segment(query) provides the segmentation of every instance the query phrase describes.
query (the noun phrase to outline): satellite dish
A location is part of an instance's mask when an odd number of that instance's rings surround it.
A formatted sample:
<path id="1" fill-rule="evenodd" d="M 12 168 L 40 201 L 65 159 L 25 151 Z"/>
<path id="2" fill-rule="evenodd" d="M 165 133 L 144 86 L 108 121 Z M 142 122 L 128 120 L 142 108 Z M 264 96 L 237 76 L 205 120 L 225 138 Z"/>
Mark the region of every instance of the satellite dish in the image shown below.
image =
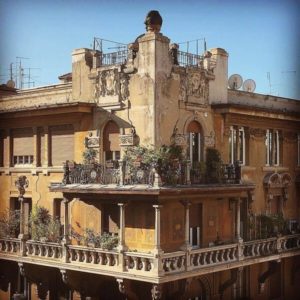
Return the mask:
<path id="1" fill-rule="evenodd" d="M 229 88 L 235 90 L 239 89 L 242 85 L 243 84 L 243 80 L 241 76 L 238 74 L 234 74 L 232 75 L 231 75 L 228 81 Z"/>
<path id="2" fill-rule="evenodd" d="M 254 80 L 250 79 L 248 79 L 244 81 L 243 86 L 243 90 L 247 92 L 254 92 L 255 88 L 256 88 L 256 84 Z"/>
<path id="3" fill-rule="evenodd" d="M 15 86 L 15 82 L 12 80 L 8 80 L 6 84 L 9 88 L 14 88 Z"/>

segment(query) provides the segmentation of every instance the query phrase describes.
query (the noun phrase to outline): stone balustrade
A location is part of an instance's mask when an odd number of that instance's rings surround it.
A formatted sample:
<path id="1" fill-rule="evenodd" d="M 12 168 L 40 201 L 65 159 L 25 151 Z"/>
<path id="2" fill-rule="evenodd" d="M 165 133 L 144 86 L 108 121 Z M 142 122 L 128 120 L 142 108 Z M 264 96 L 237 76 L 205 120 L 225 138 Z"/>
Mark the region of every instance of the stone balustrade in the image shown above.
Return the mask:
<path id="1" fill-rule="evenodd" d="M 124 254 L 125 266 L 125 270 L 129 272 L 133 271 L 139 271 L 148 272 L 153 271 L 154 267 L 154 259 L 155 259 L 152 254 L 148 254 L 135 252 L 125 252 Z"/>
<path id="2" fill-rule="evenodd" d="M 162 259 L 163 270 L 165 274 L 173 273 L 177 272 L 181 272 L 185 270 L 186 268 L 186 255 L 185 251 L 179 251 L 177 252 L 167 253 L 163 254 Z"/>
<path id="3" fill-rule="evenodd" d="M 0 259 L 12 259 L 12 257 L 18 261 L 35 261 L 35 263 L 41 262 L 46 266 L 49 261 L 49 266 L 53 266 L 53 261 L 59 264 L 58 267 L 63 265 L 66 269 L 68 265 L 72 268 L 79 268 L 82 272 L 86 266 L 88 268 L 92 267 L 100 272 L 110 270 L 112 276 L 121 272 L 130 276 L 135 276 L 139 275 L 148 278 L 156 278 L 162 276 L 170 276 L 190 271 L 205 270 L 216 266 L 220 269 L 228 269 L 231 265 L 237 267 L 239 263 L 244 264 L 251 264 L 251 260 L 256 261 L 270 260 L 273 255 L 276 260 L 280 254 L 291 256 L 300 251 L 300 234 L 295 234 L 280 237 L 236 243 L 205 248 L 191 249 L 167 253 L 162 252 L 157 255 L 153 253 L 145 253 L 124 251 L 115 249 L 111 250 L 74 245 L 68 245 L 48 242 L 26 241 L 18 239 L 6 238 L 0 238 Z"/>
<path id="4" fill-rule="evenodd" d="M 26 241 L 25 246 L 25 255 L 28 256 L 35 257 L 37 256 L 43 258 L 55 259 L 58 260 L 62 258 L 62 247 L 60 244 L 56 243 L 51 243 L 45 242 L 45 243 L 33 241 L 29 240 L 31 241 Z"/>
<path id="5" fill-rule="evenodd" d="M 246 242 L 244 244 L 244 255 L 246 258 L 251 257 L 257 257 L 269 255 L 276 254 L 276 252 L 277 238 L 273 237 L 275 238 L 271 238 L 263 240 L 257 240 Z"/>
<path id="6" fill-rule="evenodd" d="M 210 266 L 218 264 L 222 264 L 231 262 L 239 260 L 238 259 L 238 244 L 232 244 L 228 245 L 225 245 L 217 246 L 209 248 L 199 249 L 192 250 L 190 256 L 190 261 L 191 269 L 197 269 L 195 268 Z"/>
<path id="7" fill-rule="evenodd" d="M 118 254 L 119 253 L 114 250 L 107 250 L 107 251 L 97 248 L 85 247 L 83 246 L 69 245 L 67 249 L 69 263 L 78 263 L 94 265 L 110 267 L 114 267 L 118 265 Z"/>
<path id="8" fill-rule="evenodd" d="M 21 242 L 19 239 L 13 238 L 1 238 L 0 241 L 0 254 L 1 252 L 17 254 L 20 252 L 20 246 Z"/>

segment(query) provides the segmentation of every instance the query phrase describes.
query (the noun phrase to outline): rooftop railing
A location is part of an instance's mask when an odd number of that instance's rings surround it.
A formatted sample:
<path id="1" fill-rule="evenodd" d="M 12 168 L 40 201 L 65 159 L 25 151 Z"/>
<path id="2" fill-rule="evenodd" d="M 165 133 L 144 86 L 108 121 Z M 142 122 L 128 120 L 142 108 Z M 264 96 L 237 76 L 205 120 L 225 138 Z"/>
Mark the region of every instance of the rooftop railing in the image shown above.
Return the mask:
<path id="1" fill-rule="evenodd" d="M 190 53 L 181 51 L 178 51 L 177 54 L 177 59 L 180 66 L 185 66 L 183 67 L 192 66 L 198 66 L 202 63 L 203 59 L 203 56 Z"/>
<path id="2" fill-rule="evenodd" d="M 102 54 L 102 65 L 111 65 L 122 64 L 126 63 L 128 55 L 128 50 L 123 50 L 119 51 L 110 53 L 106 53 Z"/>

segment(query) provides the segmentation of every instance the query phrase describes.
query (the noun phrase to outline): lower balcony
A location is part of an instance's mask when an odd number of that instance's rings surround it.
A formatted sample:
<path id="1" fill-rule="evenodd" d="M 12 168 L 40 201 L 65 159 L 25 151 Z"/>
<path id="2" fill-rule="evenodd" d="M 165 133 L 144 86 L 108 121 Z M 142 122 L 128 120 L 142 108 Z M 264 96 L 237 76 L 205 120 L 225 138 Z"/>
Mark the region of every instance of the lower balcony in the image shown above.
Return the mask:
<path id="1" fill-rule="evenodd" d="M 241 242 L 206 248 L 201 248 L 193 249 L 187 246 L 185 250 L 168 253 L 162 251 L 147 253 L 123 251 L 119 249 L 107 250 L 97 248 L 59 243 L 35 242 L 37 241 L 6 238 L 0 238 L 0 259 L 7 260 L 17 261 L 21 263 L 26 263 L 58 268 L 62 270 L 70 270 L 105 275 L 120 278 L 124 278 L 155 283 L 162 283 L 172 281 L 176 279 L 182 279 L 197 275 L 201 275 L 268 261 L 277 260 L 291 256 L 300 255 L 300 234 L 294 234 L 283 236 L 260 240 Z"/>

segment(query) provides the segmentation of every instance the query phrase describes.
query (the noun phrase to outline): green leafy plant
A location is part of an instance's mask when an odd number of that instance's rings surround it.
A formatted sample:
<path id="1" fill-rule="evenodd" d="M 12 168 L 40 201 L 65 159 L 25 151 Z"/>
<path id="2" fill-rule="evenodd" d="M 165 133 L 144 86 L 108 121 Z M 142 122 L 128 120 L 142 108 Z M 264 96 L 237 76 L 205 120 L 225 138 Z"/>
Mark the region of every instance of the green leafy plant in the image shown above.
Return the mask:
<path id="1" fill-rule="evenodd" d="M 80 245 L 110 250 L 114 248 L 118 245 L 119 239 L 118 237 L 105 232 L 104 234 L 96 233 L 93 229 L 89 228 L 86 228 L 82 229 L 82 234 L 78 233 L 74 228 L 71 228 L 71 237 L 75 239 L 76 240 L 78 245 Z M 77 226 L 80 227 L 81 229 L 81 226 Z"/>
<path id="2" fill-rule="evenodd" d="M 52 216 L 50 215 L 49 210 L 41 206 L 34 205 L 29 219 L 29 226 L 31 233 L 31 237 L 33 240 L 40 241 L 58 242 L 61 238 L 60 231 L 61 226 L 59 220 L 53 220 Z"/>
<path id="3" fill-rule="evenodd" d="M 222 174 L 222 162 L 220 152 L 216 149 L 212 148 L 208 148 L 206 151 L 206 178 L 208 183 L 219 183 L 221 182 Z"/>
<path id="4" fill-rule="evenodd" d="M 0 237 L 6 237 L 15 238 L 18 236 L 20 225 L 20 210 L 9 211 L 7 210 L 5 211 L 0 213 Z"/>
<path id="5" fill-rule="evenodd" d="M 125 151 L 124 160 L 126 161 L 126 165 L 129 171 L 134 169 L 137 164 L 141 164 L 146 168 L 151 169 L 149 168 L 154 167 L 162 178 L 165 183 L 176 184 L 179 176 L 178 172 L 179 168 L 179 164 L 183 162 L 182 149 L 180 146 L 174 144 L 170 145 L 164 145 L 157 149 L 150 147 L 138 146 L 130 147 Z"/>
<path id="6" fill-rule="evenodd" d="M 114 248 L 118 245 L 119 239 L 117 236 L 113 236 L 107 233 L 105 233 L 101 235 L 100 242 L 100 247 L 103 249 L 110 250 Z"/>
<path id="7" fill-rule="evenodd" d="M 98 150 L 94 148 L 86 148 L 84 152 L 82 154 L 84 162 L 84 163 L 89 164 L 95 161 L 96 158 L 98 153 Z"/>

